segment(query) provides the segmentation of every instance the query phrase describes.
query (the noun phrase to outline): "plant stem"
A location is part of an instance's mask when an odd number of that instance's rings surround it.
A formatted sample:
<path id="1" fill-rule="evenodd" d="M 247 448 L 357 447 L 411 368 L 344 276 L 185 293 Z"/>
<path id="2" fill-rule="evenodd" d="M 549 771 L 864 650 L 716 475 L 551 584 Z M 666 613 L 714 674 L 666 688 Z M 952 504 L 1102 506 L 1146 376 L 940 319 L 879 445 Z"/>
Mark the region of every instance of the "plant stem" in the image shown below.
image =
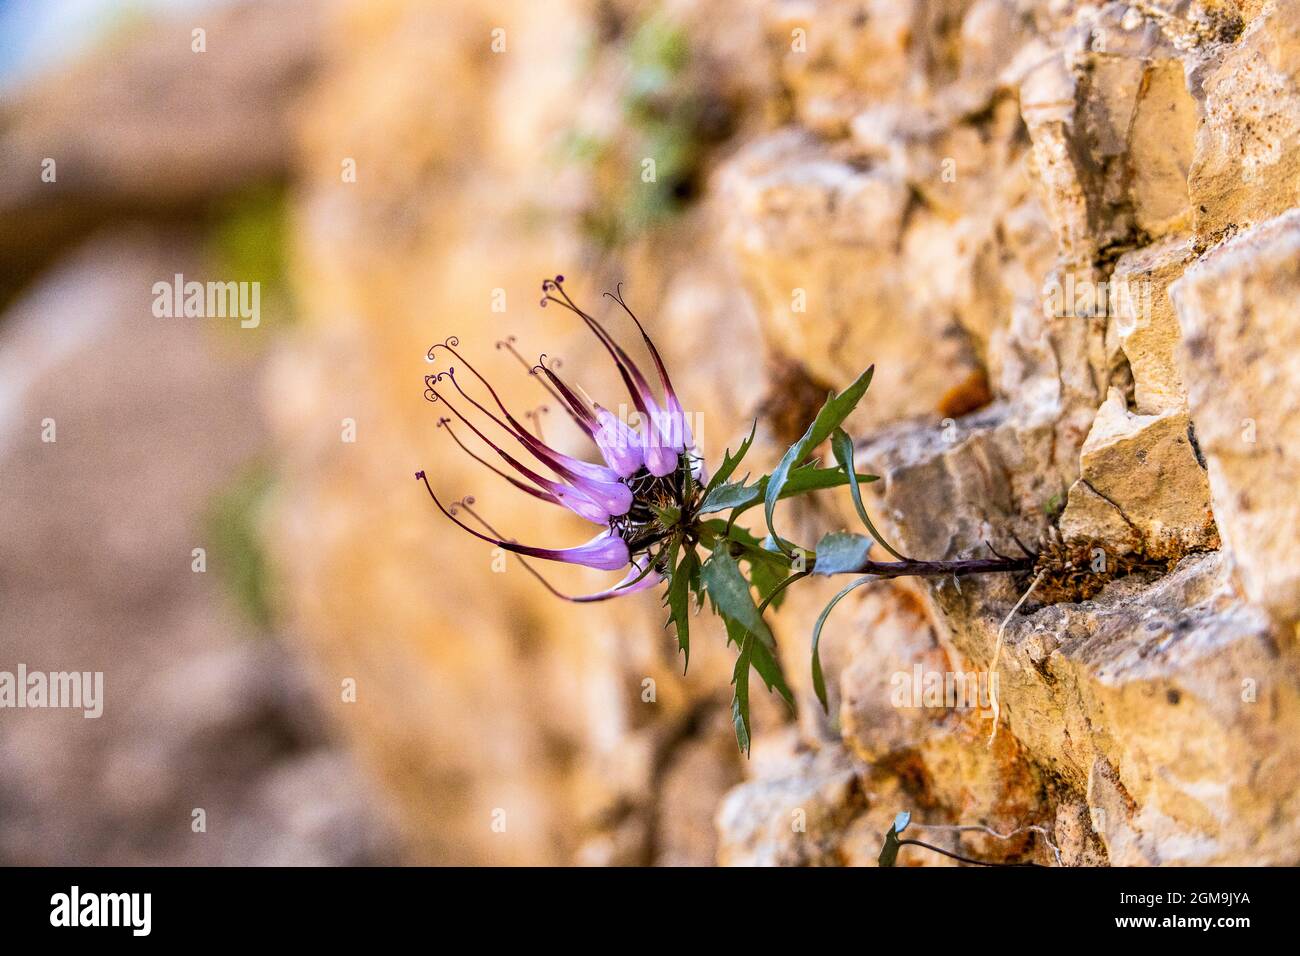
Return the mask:
<path id="1" fill-rule="evenodd" d="M 921 841 L 909 840 L 898 840 L 899 846 L 918 846 L 962 862 L 975 865 L 998 867 L 1035 867 L 1040 865 L 1035 863 L 1015 863 L 987 861 L 975 859 L 951 852 Z"/>
<path id="2" fill-rule="evenodd" d="M 1032 558 L 991 558 L 944 561 L 930 561 L 912 560 L 889 562 L 865 561 L 856 568 L 834 573 L 845 574 L 872 575 L 882 578 L 894 578 L 908 576 L 935 577 L 953 576 L 957 577 L 988 573 L 1012 573 L 1032 570 L 1034 562 Z M 814 561 L 809 570 L 816 566 Z"/>
<path id="3" fill-rule="evenodd" d="M 796 581 L 808 576 L 811 572 L 805 571 L 794 573 L 784 579 L 777 585 L 773 589 L 762 602 L 757 609 L 760 616 L 778 595 L 790 585 Z"/>

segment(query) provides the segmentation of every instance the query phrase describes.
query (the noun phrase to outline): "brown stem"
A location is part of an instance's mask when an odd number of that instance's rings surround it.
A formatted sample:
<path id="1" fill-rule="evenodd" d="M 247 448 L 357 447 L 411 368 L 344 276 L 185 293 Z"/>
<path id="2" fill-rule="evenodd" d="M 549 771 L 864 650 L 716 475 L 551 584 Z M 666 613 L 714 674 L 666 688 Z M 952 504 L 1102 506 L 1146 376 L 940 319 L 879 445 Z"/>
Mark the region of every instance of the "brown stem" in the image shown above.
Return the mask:
<path id="1" fill-rule="evenodd" d="M 991 558 L 944 561 L 927 561 L 913 560 L 890 562 L 865 561 L 856 568 L 834 573 L 873 575 L 883 578 L 892 578 L 908 576 L 936 577 L 955 576 L 964 576 L 987 573 L 1012 573 L 1032 570 L 1034 562 L 1032 558 Z"/>
<path id="2" fill-rule="evenodd" d="M 898 841 L 899 846 L 916 846 L 921 847 L 968 864 L 997 867 L 1036 867 L 1040 864 L 1032 863 L 1014 863 L 979 860 L 954 853 L 921 841 L 908 839 Z"/>

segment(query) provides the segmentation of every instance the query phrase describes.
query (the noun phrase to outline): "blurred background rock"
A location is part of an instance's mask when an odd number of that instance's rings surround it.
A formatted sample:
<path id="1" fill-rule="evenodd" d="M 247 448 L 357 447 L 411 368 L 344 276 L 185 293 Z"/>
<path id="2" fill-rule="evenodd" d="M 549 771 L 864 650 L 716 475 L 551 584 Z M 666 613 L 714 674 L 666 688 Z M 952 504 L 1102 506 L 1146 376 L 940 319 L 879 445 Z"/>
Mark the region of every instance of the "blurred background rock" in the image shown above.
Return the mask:
<path id="1" fill-rule="evenodd" d="M 898 809 L 923 822 L 993 827 L 930 838 L 977 855 L 1069 863 L 1295 862 L 1300 687 L 1295 666 L 1297 507 L 1287 493 L 1250 487 L 1256 474 L 1293 488 L 1300 374 L 1281 346 L 1292 338 L 1294 166 L 1300 161 L 1300 19 L 1292 2 L 1071 3 L 1006 0 L 559 0 L 197 2 L 0 4 L 0 668 L 105 671 L 105 715 L 0 710 L 0 861 L 15 863 L 871 864 Z M 891 706 L 892 673 L 986 669 L 1000 622 L 1017 597 L 1007 582 L 883 584 L 857 592 L 825 634 L 831 717 L 810 705 L 807 632 L 828 589 L 812 584 L 775 619 L 801 712 L 756 700 L 754 759 L 738 759 L 728 717 L 730 655 L 714 622 L 700 618 L 685 676 L 654 594 L 586 608 L 559 604 L 511 559 L 493 574 L 491 550 L 437 516 L 411 474 L 422 467 L 449 497 L 471 494 L 496 527 L 523 540 L 578 542 L 583 530 L 464 462 L 422 397 L 427 347 L 454 334 L 513 407 L 536 408 L 546 396 L 495 342 L 513 334 L 526 357 L 546 352 L 596 396 L 620 394 L 599 347 L 559 310 L 538 309 L 540 279 L 561 271 L 588 303 L 618 282 L 659 343 L 713 462 L 760 418 L 752 468 L 773 462 L 825 396 L 875 361 L 878 377 L 853 426 L 879 482 L 871 504 L 906 550 L 936 558 L 1053 533 L 1140 567 L 1083 593 L 1041 595 L 1005 634 L 1000 736 L 976 712 Z M 154 317 L 151 288 L 174 276 L 262 283 L 262 322 Z M 1141 323 L 1095 302 L 1045 310 L 1044 288 L 1067 280 L 1148 282 L 1154 304 Z M 851 522 L 844 500 L 831 494 L 797 512 L 807 536 Z M 554 408 L 539 421 L 566 450 L 582 449 Z M 571 591 L 605 586 L 598 574 L 554 576 Z M 1247 418 L 1266 434 L 1240 444 Z"/>

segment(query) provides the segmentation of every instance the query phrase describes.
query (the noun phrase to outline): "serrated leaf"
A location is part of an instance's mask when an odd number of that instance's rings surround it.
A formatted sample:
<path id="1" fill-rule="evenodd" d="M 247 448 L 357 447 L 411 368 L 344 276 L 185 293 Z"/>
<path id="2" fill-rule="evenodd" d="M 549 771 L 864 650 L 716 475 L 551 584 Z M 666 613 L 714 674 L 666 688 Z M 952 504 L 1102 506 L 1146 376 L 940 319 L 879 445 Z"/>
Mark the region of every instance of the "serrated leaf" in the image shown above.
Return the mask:
<path id="1" fill-rule="evenodd" d="M 746 486 L 743 479 L 739 482 L 723 484 L 713 489 L 704 499 L 699 509 L 699 513 L 704 514 L 727 510 L 731 508 L 741 507 L 754 501 L 761 496 L 757 491 L 758 485 Z"/>
<path id="2" fill-rule="evenodd" d="M 867 558 L 873 543 L 872 539 L 850 532 L 833 532 L 823 536 L 817 546 L 813 573 L 817 575 L 831 575 L 859 570 Z"/>
<path id="3" fill-rule="evenodd" d="M 705 594 L 702 579 L 701 568 L 701 564 L 697 556 L 691 565 L 689 579 L 689 585 L 691 590 L 695 597 L 696 610 L 702 609 L 705 602 Z"/>
<path id="4" fill-rule="evenodd" d="M 654 512 L 659 523 L 663 528 L 670 529 L 676 526 L 681 517 L 681 508 L 675 505 L 660 506 L 652 503 L 649 507 Z"/>
<path id="5" fill-rule="evenodd" d="M 698 571 L 699 560 L 693 547 L 688 547 L 672 574 L 666 597 L 671 619 L 674 625 L 679 646 L 679 650 L 685 657 L 683 674 L 689 666 L 690 590 L 693 571 Z"/>
<path id="6" fill-rule="evenodd" d="M 719 486 L 707 497 L 698 510 L 699 514 L 705 514 L 734 509 L 740 514 L 764 500 L 771 476 L 764 475 L 752 484 L 746 485 L 742 482 L 735 482 Z M 779 497 L 782 500 L 812 491 L 829 489 L 849 483 L 849 477 L 839 468 L 819 468 L 815 462 L 800 467 L 791 472 Z M 860 483 L 868 483 L 878 480 L 878 476 L 858 474 L 857 478 Z"/>
<path id="7" fill-rule="evenodd" d="M 825 712 L 829 712 L 828 702 L 819 650 L 819 643 L 823 627 L 831 611 L 845 596 L 858 587 L 875 579 L 874 575 L 868 575 L 851 582 L 835 595 L 823 609 L 817 620 L 813 631 L 811 652 L 812 660 L 812 675 L 815 693 Z"/>
<path id="8" fill-rule="evenodd" d="M 758 674 L 769 692 L 777 691 L 793 712 L 795 708 L 794 696 L 786 680 L 778 657 L 759 641 L 752 641 L 750 649 L 751 665 Z M 734 643 L 741 648 L 745 640 L 749 635 L 740 624 L 730 619 L 724 619 L 728 636 L 728 644 Z"/>
<path id="9" fill-rule="evenodd" d="M 771 475 L 764 493 L 766 524 L 774 538 L 781 540 L 774 526 L 774 513 L 776 504 L 792 471 L 846 419 L 856 406 L 869 387 L 874 371 L 873 365 L 838 396 L 831 394 L 802 438 L 789 448 Z"/>
<path id="10" fill-rule="evenodd" d="M 717 488 L 727 482 L 752 446 L 756 430 L 756 419 L 751 427 L 751 431 L 749 435 L 740 445 L 735 455 L 731 454 L 729 450 L 724 455 L 724 459 L 718 470 L 711 478 L 703 491 L 703 499 L 707 501 L 711 493 Z"/>
<path id="11" fill-rule="evenodd" d="M 769 692 L 775 690 L 782 697 L 793 713 L 795 706 L 794 696 L 786 680 L 779 660 L 773 652 L 759 642 L 753 642 L 751 649 L 751 661 L 755 671 L 759 674 Z"/>
<path id="12" fill-rule="evenodd" d="M 740 651 L 733 672 L 733 695 L 732 708 L 733 726 L 740 751 L 748 756 L 751 744 L 748 683 L 752 649 L 754 642 L 752 635 L 746 635 L 742 641 Z"/>
<path id="13" fill-rule="evenodd" d="M 854 463 L 854 448 L 852 438 L 842 429 L 837 427 L 832 436 L 832 450 L 837 461 L 847 476 L 853 503 L 861 521 L 875 540 L 888 552 L 898 560 L 908 560 L 888 543 L 873 524 L 864 506 Z"/>
<path id="14" fill-rule="evenodd" d="M 722 539 L 714 549 L 709 559 L 704 563 L 702 571 L 704 586 L 714 606 L 724 617 L 735 621 L 765 644 L 769 649 L 775 649 L 775 641 L 766 623 L 758 612 L 750 591 L 750 586 L 729 551 L 730 542 Z"/>

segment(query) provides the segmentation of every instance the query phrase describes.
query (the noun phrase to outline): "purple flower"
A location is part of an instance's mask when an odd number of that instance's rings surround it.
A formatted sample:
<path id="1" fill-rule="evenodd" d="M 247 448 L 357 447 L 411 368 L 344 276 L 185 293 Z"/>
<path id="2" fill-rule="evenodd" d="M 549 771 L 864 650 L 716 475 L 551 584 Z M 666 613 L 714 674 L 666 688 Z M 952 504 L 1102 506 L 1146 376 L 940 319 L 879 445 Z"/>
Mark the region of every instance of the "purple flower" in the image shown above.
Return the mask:
<path id="1" fill-rule="evenodd" d="M 425 378 L 427 400 L 441 403 L 505 466 L 500 468 L 469 448 L 453 430 L 454 420 L 445 416 L 437 422 L 467 454 L 519 490 L 545 502 L 565 508 L 606 530 L 585 544 L 567 548 L 530 547 L 502 537 L 470 507 L 474 499 L 466 498 L 448 507 L 435 494 L 424 471 L 416 473 L 443 514 L 472 535 L 522 556 L 577 564 L 603 570 L 631 569 L 621 584 L 596 594 L 574 598 L 559 593 L 525 563 L 552 593 L 573 601 L 597 601 L 649 588 L 664 579 L 649 550 L 669 536 L 662 517 L 682 502 L 685 488 L 701 475 L 693 435 L 657 348 L 619 294 L 606 293 L 633 319 L 653 359 L 662 392 L 662 401 L 631 357 L 593 316 L 577 306 L 564 288 L 562 275 L 543 281 L 543 308 L 552 301 L 578 316 L 603 345 L 627 388 L 639 422 L 625 422 L 567 382 L 541 359 L 531 367 L 513 347 L 513 338 L 496 343 L 521 360 L 563 410 L 590 439 L 604 463 L 594 463 L 563 454 L 546 443 L 536 428 L 529 430 L 511 413 L 487 379 L 458 352 L 459 341 L 455 336 L 429 349 L 428 360 L 434 361 L 438 350 L 444 350 L 466 369 L 486 397 L 481 401 L 463 387 L 454 366 Z M 505 435 L 509 452 L 470 419 L 472 413 L 484 427 Z M 458 516 L 463 507 L 485 530 L 473 529 Z"/>

